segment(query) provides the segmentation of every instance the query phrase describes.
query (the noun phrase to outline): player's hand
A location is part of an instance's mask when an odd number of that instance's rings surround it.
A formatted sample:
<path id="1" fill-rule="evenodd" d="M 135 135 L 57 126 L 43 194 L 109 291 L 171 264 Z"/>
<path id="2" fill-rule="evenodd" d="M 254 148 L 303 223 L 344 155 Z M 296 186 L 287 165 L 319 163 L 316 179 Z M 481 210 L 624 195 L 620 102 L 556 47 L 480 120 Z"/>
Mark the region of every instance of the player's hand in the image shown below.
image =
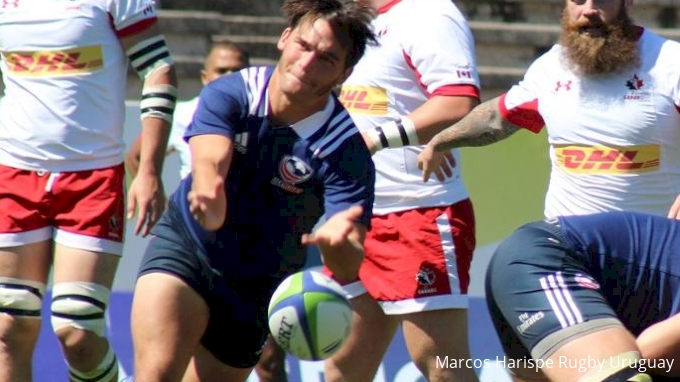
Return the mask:
<path id="1" fill-rule="evenodd" d="M 333 273 L 334 277 L 341 282 L 350 282 L 356 280 L 358 276 L 358 272 L 364 257 L 363 243 L 360 242 L 356 233 L 357 221 L 363 213 L 363 208 L 359 206 L 354 206 L 344 211 L 336 214 L 329 219 L 313 233 L 302 235 L 302 243 L 306 245 L 317 245 L 321 253 L 323 262 Z"/>
<path id="2" fill-rule="evenodd" d="M 142 237 L 146 237 L 152 228 L 160 218 L 166 206 L 166 200 L 162 180 L 159 175 L 155 175 L 142 173 L 138 173 L 133 180 L 128 191 L 127 202 L 127 218 L 131 219 L 135 216 L 135 211 L 138 211 L 138 218 L 133 232 L 138 236 L 141 232 Z"/>
<path id="3" fill-rule="evenodd" d="M 224 188 L 224 182 L 221 180 L 217 180 L 210 184 L 205 185 L 195 179 L 191 190 L 186 197 L 189 202 L 189 209 L 193 216 L 200 225 L 207 230 L 214 231 L 222 227 L 226 219 L 227 207 L 226 194 Z"/>
<path id="4" fill-rule="evenodd" d="M 431 145 L 426 145 L 424 150 L 418 155 L 418 167 L 423 173 L 423 181 L 427 182 L 430 178 L 433 172 L 439 181 L 443 181 L 453 175 L 452 169 L 456 166 L 456 161 L 450 151 L 444 153 L 436 152 Z"/>
<path id="5" fill-rule="evenodd" d="M 680 219 L 680 195 L 676 197 L 676 198 L 670 209 L 668 214 L 668 218 L 675 219 Z"/>

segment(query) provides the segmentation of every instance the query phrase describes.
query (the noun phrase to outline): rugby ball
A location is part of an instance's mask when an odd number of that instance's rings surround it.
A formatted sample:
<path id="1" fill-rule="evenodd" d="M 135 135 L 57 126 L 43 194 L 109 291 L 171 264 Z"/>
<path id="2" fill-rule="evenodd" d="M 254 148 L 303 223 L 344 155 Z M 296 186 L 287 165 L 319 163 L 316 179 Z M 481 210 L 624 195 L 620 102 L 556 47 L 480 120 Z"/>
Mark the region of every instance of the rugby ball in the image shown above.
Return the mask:
<path id="1" fill-rule="evenodd" d="M 341 286 L 335 281 L 321 272 L 313 270 L 304 270 L 289 276 L 283 280 L 272 295 L 268 309 L 268 324 L 273 337 L 284 350 L 302 360 L 323 360 L 335 354 L 344 344 L 350 333 L 352 322 L 352 311 L 348 300 Z"/>

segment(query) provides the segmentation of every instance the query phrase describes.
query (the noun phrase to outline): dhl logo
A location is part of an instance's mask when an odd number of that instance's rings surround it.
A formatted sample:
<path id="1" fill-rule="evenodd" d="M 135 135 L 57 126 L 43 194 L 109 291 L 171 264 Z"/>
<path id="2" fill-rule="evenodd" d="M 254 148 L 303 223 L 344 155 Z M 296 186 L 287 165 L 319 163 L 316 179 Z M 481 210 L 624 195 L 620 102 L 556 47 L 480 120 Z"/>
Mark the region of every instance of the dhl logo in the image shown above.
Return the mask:
<path id="1" fill-rule="evenodd" d="M 340 101 L 350 113 L 354 113 L 376 115 L 385 115 L 388 110 L 388 98 L 385 89 L 366 86 L 342 86 L 339 96 Z"/>
<path id="2" fill-rule="evenodd" d="M 103 66 L 102 51 L 101 46 L 87 46 L 61 51 L 23 52 L 3 52 L 9 71 L 15 75 L 29 77 L 51 77 L 92 72 L 101 69 Z"/>
<path id="3" fill-rule="evenodd" d="M 605 146 L 555 146 L 556 159 L 560 167 L 569 172 L 583 174 L 631 174 L 649 172 L 658 170 L 660 166 L 660 147 L 656 145 L 640 145 L 636 146 L 619 147 Z"/>

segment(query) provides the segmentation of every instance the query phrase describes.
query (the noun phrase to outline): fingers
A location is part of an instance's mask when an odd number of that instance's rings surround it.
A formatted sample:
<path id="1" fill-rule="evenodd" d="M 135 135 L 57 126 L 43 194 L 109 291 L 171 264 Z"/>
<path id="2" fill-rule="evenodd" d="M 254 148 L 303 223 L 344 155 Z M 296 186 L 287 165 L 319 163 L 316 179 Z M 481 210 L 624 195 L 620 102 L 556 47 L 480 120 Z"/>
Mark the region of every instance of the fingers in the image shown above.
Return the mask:
<path id="1" fill-rule="evenodd" d="M 142 204 L 139 209 L 139 213 L 137 221 L 135 225 L 134 232 L 137 236 L 141 232 L 142 228 L 145 224 L 147 219 L 147 210 L 146 205 Z"/>
<path id="2" fill-rule="evenodd" d="M 443 182 L 446 178 L 441 167 L 439 167 L 434 170 L 434 173 L 437 179 L 441 182 Z"/>
<path id="3" fill-rule="evenodd" d="M 441 172 L 442 172 L 445 177 L 445 178 L 449 178 L 453 176 L 453 172 L 451 167 L 450 166 L 450 162 L 447 160 L 443 160 L 440 165 Z M 444 181 L 446 179 L 439 179 L 440 181 Z"/>
<path id="4" fill-rule="evenodd" d="M 127 204 L 127 219 L 132 219 L 134 216 L 136 208 L 136 200 L 135 196 L 133 192 L 128 193 Z"/>
<path id="5" fill-rule="evenodd" d="M 432 172 L 429 168 L 425 168 L 422 173 L 423 175 L 423 182 L 428 182 L 432 174 Z"/>
<path id="6" fill-rule="evenodd" d="M 456 166 L 456 162 L 455 158 L 451 152 L 449 151 L 444 154 L 444 157 L 450 168 L 455 168 Z"/>

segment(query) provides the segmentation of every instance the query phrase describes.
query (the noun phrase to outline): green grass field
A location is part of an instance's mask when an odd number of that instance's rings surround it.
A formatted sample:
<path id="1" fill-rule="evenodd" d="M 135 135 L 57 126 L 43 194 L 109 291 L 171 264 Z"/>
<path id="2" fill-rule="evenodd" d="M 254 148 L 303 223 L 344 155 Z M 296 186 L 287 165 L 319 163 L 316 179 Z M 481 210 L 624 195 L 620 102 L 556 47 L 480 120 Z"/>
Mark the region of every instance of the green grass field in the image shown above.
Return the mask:
<path id="1" fill-rule="evenodd" d="M 486 147 L 467 148 L 461 149 L 463 178 L 468 188 L 475 208 L 477 229 L 477 246 L 480 247 L 500 240 L 520 225 L 526 222 L 542 218 L 544 198 L 549 174 L 548 144 L 545 132 L 536 134 L 526 131 L 519 131 L 513 136 L 503 141 Z"/>

